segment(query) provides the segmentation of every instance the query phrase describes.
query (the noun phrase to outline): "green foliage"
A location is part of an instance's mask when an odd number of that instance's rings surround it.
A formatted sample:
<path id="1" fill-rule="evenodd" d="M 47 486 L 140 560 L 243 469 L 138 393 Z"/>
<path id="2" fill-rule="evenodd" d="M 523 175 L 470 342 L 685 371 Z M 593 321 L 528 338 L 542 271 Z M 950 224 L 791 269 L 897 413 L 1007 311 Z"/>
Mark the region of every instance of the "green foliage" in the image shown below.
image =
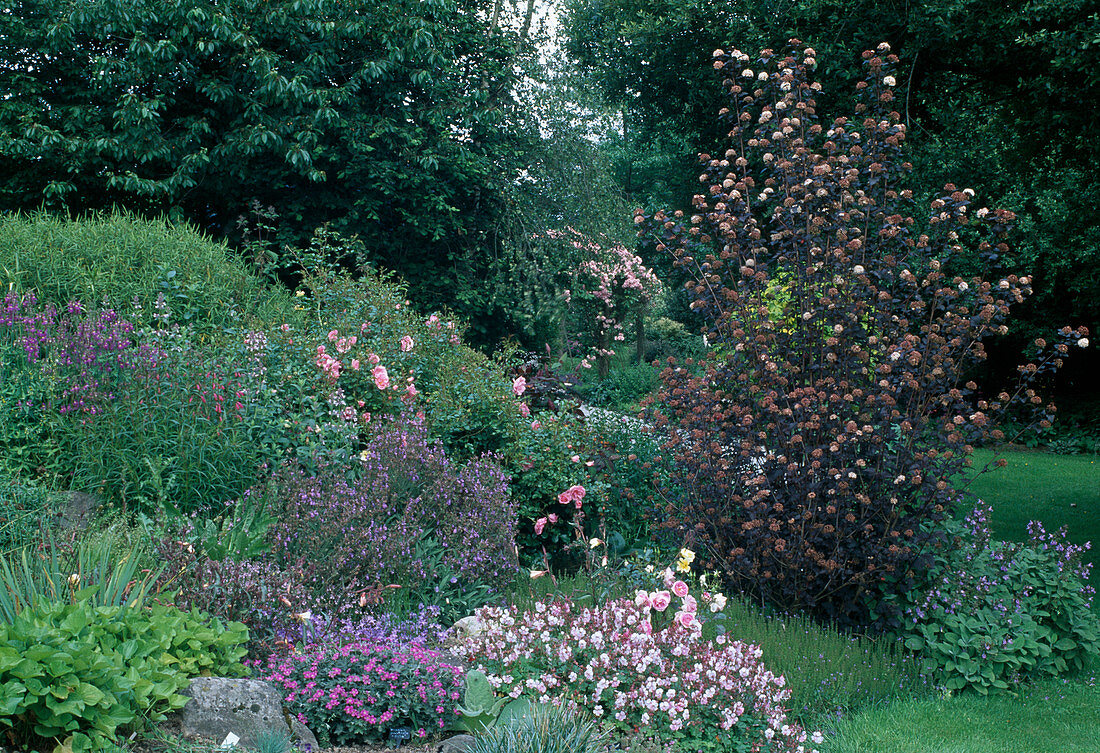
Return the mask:
<path id="1" fill-rule="evenodd" d="M 883 705 L 901 698 L 919 697 L 931 693 L 931 678 L 921 674 L 919 666 L 896 640 L 886 637 L 855 636 L 817 623 L 803 616 L 769 614 L 741 599 L 731 599 L 719 618 L 704 622 L 705 634 L 723 632 L 729 637 L 762 647 L 765 661 L 772 671 L 785 677 L 792 690 L 789 706 L 794 715 L 808 724 L 815 718 L 853 713 L 861 709 Z"/>
<path id="2" fill-rule="evenodd" d="M 606 749 L 607 741 L 593 722 L 583 717 L 579 711 L 574 711 L 549 704 L 536 704 L 506 724 L 498 725 L 477 736 L 468 750 L 472 753 L 597 753 Z"/>
<path id="3" fill-rule="evenodd" d="M 341 229 L 361 232 L 375 262 L 403 272 L 429 306 L 458 298 L 459 308 L 478 311 L 488 290 L 480 285 L 500 223 L 508 185 L 526 142 L 538 140 L 537 124 L 516 106 L 514 83 L 533 55 L 530 11 L 485 13 L 481 0 L 274 0 L 246 0 L 216 7 L 202 0 L 102 2 L 71 6 L 63 0 L 19 0 L 11 9 L 2 62 L 8 96 L 0 109 L 0 156 L 7 166 L 0 187 L 0 211 L 48 206 L 78 212 L 120 204 L 136 212 L 184 218 L 219 237 L 236 235 L 237 218 L 255 200 L 286 218 L 276 245 L 304 243 L 314 228 L 332 220 Z"/>
<path id="4" fill-rule="evenodd" d="M 468 670 L 465 675 L 462 704 L 457 707 L 458 716 L 454 723 L 454 728 L 476 734 L 483 733 L 495 726 L 506 726 L 532 712 L 531 703 L 523 697 L 513 699 L 506 696 L 497 698 L 485 673 L 480 670 Z"/>
<path id="5" fill-rule="evenodd" d="M 988 525 L 989 508 L 979 504 L 963 524 L 953 520 L 945 530 L 954 546 L 944 547 L 920 587 L 896 597 L 905 614 L 899 632 L 909 650 L 919 653 L 938 684 L 950 691 L 972 690 L 982 694 L 1007 690 L 1024 681 L 1075 673 L 1085 668 L 1087 657 L 1100 654 L 1100 620 L 1091 610 L 1091 594 L 1083 588 L 1089 570 L 1078 562 L 1081 548 L 1068 544 L 1062 534 L 1048 535 L 1037 522 L 1029 526 L 1031 541 L 1023 546 L 990 540 Z"/>
<path id="6" fill-rule="evenodd" d="M 245 675 L 241 660 L 247 632 L 241 625 L 208 624 L 198 612 L 184 613 L 172 607 L 158 606 L 140 610 L 111 606 L 96 606 L 83 600 L 70 604 L 44 603 L 23 611 L 12 622 L 0 625 L 0 722 L 17 743 L 41 751 L 64 748 L 74 751 L 98 750 L 114 739 L 120 728 L 138 725 L 144 719 L 162 721 L 166 712 L 181 708 L 186 700 L 180 693 L 191 677 L 202 674 Z"/>
<path id="7" fill-rule="evenodd" d="M 0 619 L 11 624 L 23 610 L 38 610 L 48 603 L 81 601 L 93 606 L 132 608 L 141 605 L 149 585 L 156 576 L 155 572 L 139 570 L 142 555 L 112 535 L 84 538 L 70 549 L 51 539 L 44 549 L 27 547 L 10 556 L 0 556 Z"/>
<path id="8" fill-rule="evenodd" d="M 215 243 L 184 225 L 141 219 L 131 214 L 114 211 L 72 221 L 43 213 L 0 215 L 0 281 L 5 292 L 11 284 L 16 291 L 36 291 L 39 300 L 61 308 L 74 299 L 91 308 L 102 304 L 141 321 L 154 312 L 158 296 L 163 295 L 177 322 L 190 325 L 207 337 L 238 325 L 243 316 L 274 319 L 290 308 L 289 296 L 265 285 L 261 279 L 246 269 L 223 244 Z"/>
<path id="9" fill-rule="evenodd" d="M 12 479 L 0 475 L 0 554 L 8 553 L 44 536 L 52 527 L 56 517 L 64 505 L 60 495 L 44 489 L 33 484 Z"/>

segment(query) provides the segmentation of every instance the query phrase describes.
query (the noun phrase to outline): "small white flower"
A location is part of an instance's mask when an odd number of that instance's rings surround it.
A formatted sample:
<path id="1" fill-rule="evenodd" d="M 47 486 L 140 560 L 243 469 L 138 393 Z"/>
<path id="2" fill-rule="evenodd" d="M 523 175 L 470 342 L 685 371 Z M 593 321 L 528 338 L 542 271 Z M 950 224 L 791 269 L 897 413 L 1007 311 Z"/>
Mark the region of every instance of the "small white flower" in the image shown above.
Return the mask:
<path id="1" fill-rule="evenodd" d="M 896 85 L 896 81 L 894 77 L 890 76 L 885 76 L 882 82 L 887 86 L 892 87 Z"/>
<path id="2" fill-rule="evenodd" d="M 853 268 L 853 272 L 858 275 L 860 275 L 864 274 L 865 270 L 863 266 L 861 265 L 857 265 Z"/>
<path id="3" fill-rule="evenodd" d="M 747 68 L 742 71 L 742 77 L 747 78 L 752 78 L 754 74 L 752 70 Z"/>
<path id="4" fill-rule="evenodd" d="M 1077 341 L 1077 345 L 1082 348 L 1087 348 L 1089 344 L 1088 338 L 1081 338 Z"/>
<path id="5" fill-rule="evenodd" d="M 965 282 L 961 282 L 958 287 L 961 292 L 966 292 L 969 288 L 968 284 Z"/>

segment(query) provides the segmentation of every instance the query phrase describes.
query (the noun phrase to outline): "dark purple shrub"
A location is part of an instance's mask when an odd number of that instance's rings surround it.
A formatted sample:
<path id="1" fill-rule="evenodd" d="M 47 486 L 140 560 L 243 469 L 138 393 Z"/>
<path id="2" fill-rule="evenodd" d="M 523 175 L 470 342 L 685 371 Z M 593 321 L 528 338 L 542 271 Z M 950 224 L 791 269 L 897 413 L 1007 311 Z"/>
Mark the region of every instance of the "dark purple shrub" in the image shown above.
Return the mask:
<path id="1" fill-rule="evenodd" d="M 302 614 L 308 614 L 313 603 L 312 592 L 305 586 L 311 572 L 292 569 L 283 569 L 264 558 L 238 561 L 230 557 L 220 560 L 209 559 L 189 541 L 165 538 L 156 543 L 155 552 L 164 568 L 152 589 L 157 598 L 185 610 L 195 608 L 224 620 L 243 623 L 249 630 L 249 657 L 264 657 L 273 653 L 284 653 L 302 639 Z"/>
<path id="2" fill-rule="evenodd" d="M 395 421 L 380 427 L 356 461 L 361 465 L 351 471 L 322 462 L 312 475 L 292 464 L 281 467 L 271 483 L 269 509 L 280 519 L 271 529 L 274 554 L 285 567 L 310 562 L 314 567 L 311 584 L 317 596 L 338 611 L 365 607 L 382 599 L 387 592 L 398 589 L 413 591 L 446 575 L 440 587 L 459 599 L 467 589 L 496 588 L 513 577 L 517 567 L 515 548 L 516 509 L 509 496 L 506 475 L 491 458 L 474 459 L 459 467 L 449 462 L 440 444 L 429 439 L 425 426 L 415 421 Z"/>
<path id="3" fill-rule="evenodd" d="M 857 119 L 837 118 L 830 126 L 819 125 L 814 97 L 821 87 L 808 79 L 816 54 L 795 41 L 787 55 L 766 50 L 754 61 L 740 52 L 714 52 L 714 68 L 724 72 L 728 103 L 720 112 L 732 142 L 723 156 L 701 155 L 703 192 L 694 198 L 695 215 L 637 212 L 638 230 L 693 277 L 687 286 L 714 350 L 704 361 L 666 368 L 653 420 L 670 430 L 675 479 L 668 490 L 667 523 L 705 552 L 704 565 L 721 568 L 734 587 L 782 607 L 849 624 L 867 624 L 870 607 L 892 590 L 905 590 L 912 571 L 928 566 L 928 548 L 940 534 L 933 524 L 950 516 L 957 496 L 952 485 L 977 439 L 1000 436 L 992 417 L 1015 401 L 1043 411 L 1035 382 L 1087 334 L 1064 329 L 1053 349 L 1038 341 L 1037 363 L 1022 367 L 1019 391 L 983 398 L 966 370 L 985 357 L 981 339 L 1005 331 L 1009 308 L 1030 293 L 1029 278 L 1008 274 L 994 281 L 946 279 L 939 260 L 962 253 L 964 238 L 976 241 L 978 253 L 992 264 L 1015 217 L 1008 211 L 972 210 L 973 192 L 949 186 L 932 204 L 926 232 L 917 232 L 902 153 L 906 129 L 894 107 L 894 57 L 886 44 L 864 54 L 867 79 L 859 84 Z"/>

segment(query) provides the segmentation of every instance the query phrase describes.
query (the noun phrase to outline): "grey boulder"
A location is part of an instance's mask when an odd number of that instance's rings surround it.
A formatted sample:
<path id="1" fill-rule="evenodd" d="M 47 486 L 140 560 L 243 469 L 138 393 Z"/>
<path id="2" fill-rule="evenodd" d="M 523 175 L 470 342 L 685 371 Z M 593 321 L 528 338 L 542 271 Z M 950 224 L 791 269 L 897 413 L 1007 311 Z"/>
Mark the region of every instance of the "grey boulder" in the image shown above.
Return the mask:
<path id="1" fill-rule="evenodd" d="M 220 743 L 231 733 L 239 738 L 238 746 L 249 747 L 254 745 L 257 733 L 270 730 L 284 733 L 304 747 L 308 745 L 314 752 L 320 748 L 313 733 L 284 710 L 281 694 L 271 683 L 259 680 L 209 677 L 193 679 L 183 694 L 189 698 L 179 714 L 181 733 L 185 738 L 202 738 Z"/>

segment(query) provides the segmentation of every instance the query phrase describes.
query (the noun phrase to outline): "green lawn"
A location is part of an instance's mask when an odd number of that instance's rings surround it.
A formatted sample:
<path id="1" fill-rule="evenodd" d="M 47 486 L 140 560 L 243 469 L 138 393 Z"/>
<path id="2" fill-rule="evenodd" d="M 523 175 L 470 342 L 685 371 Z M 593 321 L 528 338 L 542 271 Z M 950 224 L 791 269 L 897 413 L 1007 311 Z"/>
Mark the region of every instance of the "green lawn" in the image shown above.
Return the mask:
<path id="1" fill-rule="evenodd" d="M 1093 541 L 1094 548 L 1086 553 L 1086 560 L 1093 563 L 1092 585 L 1100 585 L 1100 466 L 1100 457 L 1093 455 L 1063 456 L 1033 451 L 998 451 L 979 449 L 974 452 L 974 468 L 980 468 L 994 458 L 1005 458 L 1009 464 L 1004 468 L 995 468 L 975 478 L 967 490 L 974 498 L 984 499 L 993 506 L 993 536 L 1004 540 L 1022 541 L 1027 539 L 1027 525 L 1030 520 L 1040 520 L 1048 531 L 1067 526 L 1070 540 L 1077 544 Z M 1100 751 L 1100 742 L 1095 749 Z"/>
<path id="2" fill-rule="evenodd" d="M 825 753 L 1097 753 L 1100 749 L 1100 688 L 1092 677 L 1091 683 L 1052 681 L 1037 684 L 1024 689 L 1018 698 L 1007 695 L 983 698 L 974 695 L 942 699 L 898 702 L 858 714 L 835 725 L 821 749 Z"/>

